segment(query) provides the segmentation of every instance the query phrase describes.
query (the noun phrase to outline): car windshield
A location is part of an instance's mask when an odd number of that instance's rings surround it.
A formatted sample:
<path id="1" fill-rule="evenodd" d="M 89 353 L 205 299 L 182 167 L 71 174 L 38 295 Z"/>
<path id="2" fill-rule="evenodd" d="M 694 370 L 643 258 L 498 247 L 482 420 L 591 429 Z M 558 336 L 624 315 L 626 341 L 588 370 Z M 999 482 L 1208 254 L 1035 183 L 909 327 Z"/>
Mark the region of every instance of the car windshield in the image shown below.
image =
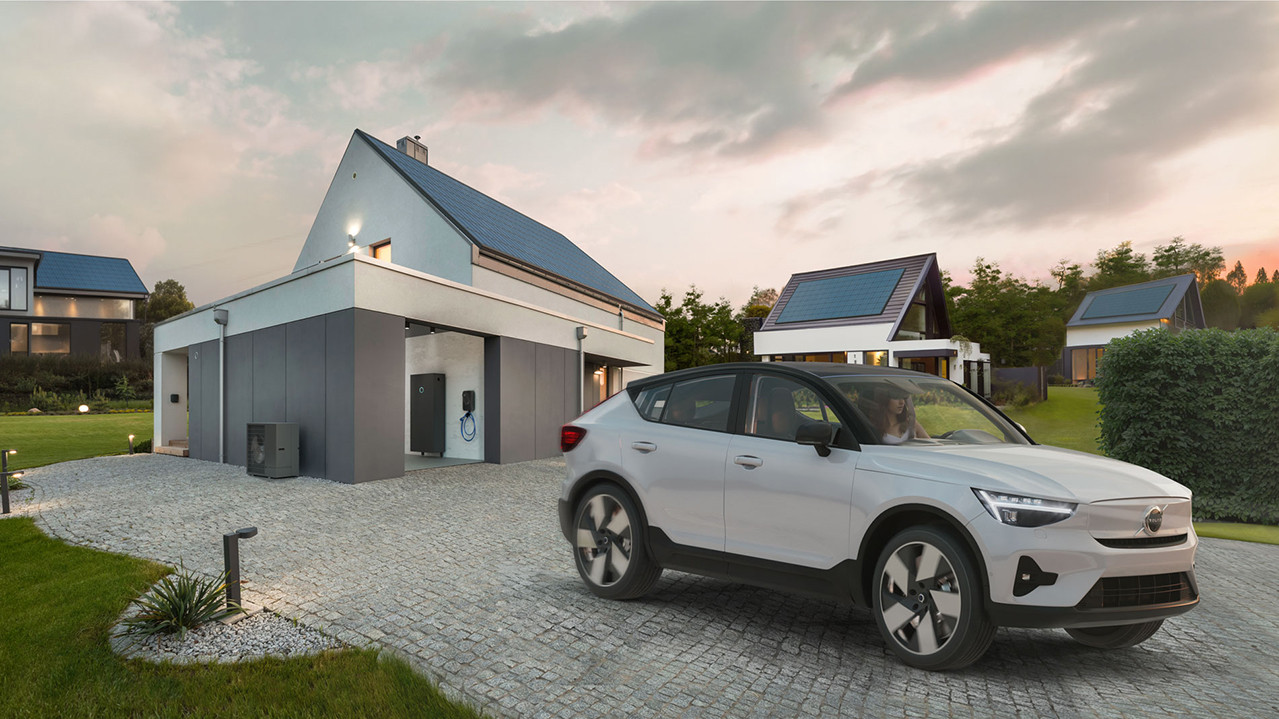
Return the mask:
<path id="1" fill-rule="evenodd" d="M 1027 440 L 1011 423 L 952 382 L 939 378 L 900 376 L 832 376 L 824 379 L 848 398 L 872 428 L 879 443 L 888 445 L 1027 444 Z"/>

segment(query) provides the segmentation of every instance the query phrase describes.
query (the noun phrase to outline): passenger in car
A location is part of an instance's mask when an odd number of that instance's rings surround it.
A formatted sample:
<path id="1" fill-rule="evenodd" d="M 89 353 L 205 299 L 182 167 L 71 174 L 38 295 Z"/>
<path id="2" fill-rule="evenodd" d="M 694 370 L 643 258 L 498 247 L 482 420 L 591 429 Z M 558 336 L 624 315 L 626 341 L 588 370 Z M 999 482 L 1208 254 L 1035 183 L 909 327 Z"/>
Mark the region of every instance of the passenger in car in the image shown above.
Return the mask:
<path id="1" fill-rule="evenodd" d="M 925 439 L 930 437 L 926 430 L 918 423 L 910 391 L 894 384 L 881 388 L 876 388 L 877 412 L 871 417 L 882 443 L 893 445 L 901 444 L 912 439 Z"/>

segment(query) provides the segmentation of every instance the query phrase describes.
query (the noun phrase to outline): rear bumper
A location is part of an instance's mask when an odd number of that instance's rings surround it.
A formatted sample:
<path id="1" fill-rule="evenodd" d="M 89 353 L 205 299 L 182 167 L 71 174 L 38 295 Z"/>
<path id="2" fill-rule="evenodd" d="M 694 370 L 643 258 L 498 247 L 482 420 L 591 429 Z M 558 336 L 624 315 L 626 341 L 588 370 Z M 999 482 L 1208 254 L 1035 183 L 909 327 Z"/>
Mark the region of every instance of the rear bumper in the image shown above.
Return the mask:
<path id="1" fill-rule="evenodd" d="M 561 530 L 566 540 L 572 543 L 573 539 L 571 528 L 571 507 L 567 500 L 561 498 L 558 502 L 558 515 Z"/>

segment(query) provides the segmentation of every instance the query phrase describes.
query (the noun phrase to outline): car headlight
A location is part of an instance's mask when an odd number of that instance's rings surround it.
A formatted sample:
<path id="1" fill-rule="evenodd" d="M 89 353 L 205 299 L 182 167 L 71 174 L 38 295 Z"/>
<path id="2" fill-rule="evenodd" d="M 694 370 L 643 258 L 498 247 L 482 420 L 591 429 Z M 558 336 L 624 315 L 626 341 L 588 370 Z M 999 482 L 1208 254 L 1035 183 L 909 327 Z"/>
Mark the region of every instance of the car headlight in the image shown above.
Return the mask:
<path id="1" fill-rule="evenodd" d="M 994 518 L 1005 524 L 1021 527 L 1038 527 L 1065 520 L 1074 514 L 1078 504 L 1074 503 L 994 492 L 973 488 L 974 492 L 985 508 Z"/>

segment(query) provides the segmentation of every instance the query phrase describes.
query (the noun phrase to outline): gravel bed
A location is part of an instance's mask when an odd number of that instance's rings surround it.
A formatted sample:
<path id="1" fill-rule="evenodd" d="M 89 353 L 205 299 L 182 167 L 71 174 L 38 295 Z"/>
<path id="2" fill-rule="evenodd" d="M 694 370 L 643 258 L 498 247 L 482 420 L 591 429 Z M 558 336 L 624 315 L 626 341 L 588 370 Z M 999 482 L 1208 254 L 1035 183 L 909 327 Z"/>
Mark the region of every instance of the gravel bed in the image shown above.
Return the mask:
<path id="1" fill-rule="evenodd" d="M 229 625 L 211 622 L 187 633 L 185 639 L 179 640 L 176 634 L 149 637 L 131 636 L 113 636 L 124 628 L 122 623 L 113 628 L 111 642 L 114 652 L 126 657 L 158 662 L 167 661 L 178 663 L 209 662 L 226 663 L 272 657 L 285 658 L 313 654 L 326 650 L 344 648 L 345 644 L 319 630 L 305 626 L 271 612 L 264 611 Z"/>

